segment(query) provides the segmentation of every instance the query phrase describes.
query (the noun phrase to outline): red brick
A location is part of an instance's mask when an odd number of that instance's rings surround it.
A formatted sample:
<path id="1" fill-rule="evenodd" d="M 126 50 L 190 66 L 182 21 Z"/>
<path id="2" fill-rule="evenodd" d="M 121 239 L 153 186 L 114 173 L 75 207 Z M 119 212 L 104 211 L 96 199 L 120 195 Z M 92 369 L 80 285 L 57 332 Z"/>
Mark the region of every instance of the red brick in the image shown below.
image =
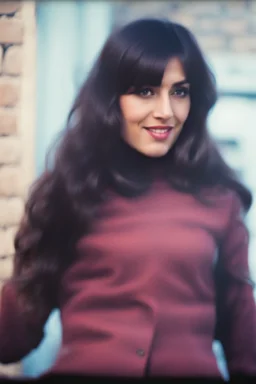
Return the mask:
<path id="1" fill-rule="evenodd" d="M 3 48 L 0 44 L 0 74 L 2 72 L 2 68 L 3 58 Z"/>
<path id="2" fill-rule="evenodd" d="M 3 257 L 10 256 L 14 255 L 15 250 L 14 249 L 14 235 L 16 232 L 16 228 L 15 226 L 15 231 L 12 227 L 4 230 L 0 230 L 0 264 L 2 267 L 2 262 L 1 258 Z M 0 277 L 2 271 L 0 269 Z"/>
<path id="3" fill-rule="evenodd" d="M 22 50 L 20 46 L 10 46 L 5 53 L 3 61 L 3 73 L 7 75 L 20 75 L 22 71 Z"/>
<path id="4" fill-rule="evenodd" d="M 20 85 L 16 78 L 14 79 L 6 77 L 2 77 L 1 79 L 0 77 L 0 107 L 2 106 L 6 107 L 15 106 L 19 100 L 20 94 Z"/>
<path id="5" fill-rule="evenodd" d="M 0 278 L 1 280 L 5 280 L 9 278 L 10 277 L 13 270 L 13 259 L 10 255 L 9 257 L 1 257 L 0 260 Z M 0 251 L 1 253 L 1 249 L 0 247 Z M 1 240 L 1 235 L 0 238 Z"/>
<path id="6" fill-rule="evenodd" d="M 21 20 L 19 20 L 12 18 L 13 19 L 6 18 L 2 18 L 4 19 L 0 19 L 0 43 L 9 44 L 18 44 L 22 43 L 23 39 L 23 24 Z"/>
<path id="7" fill-rule="evenodd" d="M 12 109 L 0 108 L 0 135 L 9 135 L 16 134 L 17 132 L 17 113 L 16 111 Z"/>
<path id="8" fill-rule="evenodd" d="M 17 138 L 13 137 L 9 137 L 8 136 L 4 137 L 0 137 L 0 164 L 7 164 L 5 165 L 12 164 L 16 164 L 20 160 L 21 150 L 20 146 L 20 142 Z"/>
<path id="9" fill-rule="evenodd" d="M 8 15 L 13 14 L 19 10 L 20 9 L 20 5 L 21 3 L 17 1 L 1 1 L 0 4 L 0 14 L 3 15 L 3 14 Z"/>
<path id="10" fill-rule="evenodd" d="M 8 166 L 2 166 L 0 169 L 0 196 L 9 197 L 18 196 L 22 195 L 23 192 L 22 187 L 22 175 L 21 171 L 18 167 Z"/>
<path id="11" fill-rule="evenodd" d="M 0 198 L 0 226 L 3 227 L 8 227 L 16 225 L 20 223 L 24 210 L 24 203 L 22 199 L 17 197 L 13 197 L 15 198 Z"/>
<path id="12" fill-rule="evenodd" d="M 15 363 L 11 364 L 0 364 L 0 374 L 2 375 L 6 375 L 11 378 L 14 377 L 16 381 L 16 377 L 21 376 L 22 374 L 22 368 L 21 363 Z"/>

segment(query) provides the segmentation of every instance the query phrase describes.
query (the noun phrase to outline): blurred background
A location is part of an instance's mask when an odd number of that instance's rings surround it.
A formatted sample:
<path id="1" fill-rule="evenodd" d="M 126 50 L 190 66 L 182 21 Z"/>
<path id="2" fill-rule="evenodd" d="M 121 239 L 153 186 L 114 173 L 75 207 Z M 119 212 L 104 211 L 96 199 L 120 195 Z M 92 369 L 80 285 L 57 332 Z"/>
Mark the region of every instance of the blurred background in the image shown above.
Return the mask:
<path id="1" fill-rule="evenodd" d="M 128 1 L 36 1 L 32 13 L 27 12 L 26 17 L 34 17 L 34 27 L 30 28 L 27 39 L 35 38 L 35 79 L 34 98 L 30 95 L 34 108 L 34 134 L 30 136 L 33 140 L 34 160 L 34 177 L 42 172 L 46 152 L 58 133 L 64 128 L 69 109 L 79 86 L 85 78 L 96 56 L 112 29 L 141 17 L 165 17 L 185 25 L 194 33 L 216 77 L 219 95 L 219 100 L 209 116 L 209 128 L 215 137 L 227 161 L 237 170 L 244 181 L 251 189 L 254 195 L 256 191 L 256 160 L 255 156 L 256 118 L 256 2 L 252 0 L 222 1 Z M 22 361 L 22 374 L 36 376 L 46 370 L 54 361 L 61 341 L 61 329 L 58 311 L 54 311 L 46 324 L 46 336 L 39 347 Z M 250 244 L 250 264 L 253 278 L 256 279 L 256 260 L 254 256 L 256 249 L 256 204 L 255 202 L 247 218 L 251 237 Z M 225 363 L 219 347 L 215 342 L 214 347 L 221 369 L 225 374 Z M 9 49 L 26 43 L 12 41 L 3 43 L 3 57 Z M 22 12 L 17 10 L 11 13 L 2 12 L 5 17 L 22 20 Z M 8 105 L 2 105 L 8 110 Z M 8 73 L 3 77 L 9 77 Z"/>

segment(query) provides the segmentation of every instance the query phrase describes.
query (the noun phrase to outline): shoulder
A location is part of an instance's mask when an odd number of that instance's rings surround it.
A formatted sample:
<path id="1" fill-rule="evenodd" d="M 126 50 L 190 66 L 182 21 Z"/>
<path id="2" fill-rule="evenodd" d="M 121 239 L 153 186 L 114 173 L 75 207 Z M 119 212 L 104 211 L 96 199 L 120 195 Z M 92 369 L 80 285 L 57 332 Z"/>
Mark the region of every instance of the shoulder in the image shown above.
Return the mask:
<path id="1" fill-rule="evenodd" d="M 219 200 L 223 206 L 223 210 L 224 224 L 222 234 L 222 240 L 226 244 L 233 244 L 233 245 L 237 242 L 241 243 L 248 244 L 249 234 L 245 219 L 246 212 L 241 198 L 237 192 L 233 190 L 227 189 L 226 191 L 219 195 Z"/>
<path id="2" fill-rule="evenodd" d="M 230 215 L 233 210 L 237 209 L 241 211 L 245 211 L 243 205 L 241 198 L 237 192 L 229 188 L 220 187 L 217 187 L 213 188 L 208 188 L 203 191 L 203 197 L 205 197 L 214 205 L 223 207 L 228 215 Z"/>
<path id="3" fill-rule="evenodd" d="M 243 221 L 246 213 L 242 200 L 238 193 L 235 190 L 227 188 L 219 187 L 209 188 L 203 191 L 203 196 L 209 203 L 210 209 L 213 215 L 216 214 L 220 218 L 223 227 L 223 231 L 229 227 L 231 223 L 238 220 Z"/>

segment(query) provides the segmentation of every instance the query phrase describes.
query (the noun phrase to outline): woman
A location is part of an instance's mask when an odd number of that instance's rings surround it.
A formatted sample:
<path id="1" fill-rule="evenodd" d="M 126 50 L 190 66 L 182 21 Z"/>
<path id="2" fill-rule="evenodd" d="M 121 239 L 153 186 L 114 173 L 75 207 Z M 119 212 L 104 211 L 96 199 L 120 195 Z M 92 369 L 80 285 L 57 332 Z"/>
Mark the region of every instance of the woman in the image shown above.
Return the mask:
<path id="1" fill-rule="evenodd" d="M 223 345 L 230 374 L 256 374 L 256 311 L 248 268 L 248 235 L 241 214 L 251 206 L 251 194 L 239 181 L 232 170 L 226 165 L 206 129 L 207 116 L 216 101 L 216 91 L 213 77 L 192 34 L 182 26 L 169 21 L 143 19 L 131 23 L 112 34 L 104 46 L 91 72 L 76 99 L 54 157 L 44 173 L 34 185 L 27 202 L 25 214 L 15 241 L 16 252 L 12 279 L 6 283 L 2 292 L 0 325 L 1 363 L 16 362 L 38 345 L 43 336 L 43 326 L 51 310 L 56 307 L 60 309 L 63 333 L 62 347 L 51 373 L 114 376 L 196 376 L 221 377 L 211 345 L 215 336 Z"/>

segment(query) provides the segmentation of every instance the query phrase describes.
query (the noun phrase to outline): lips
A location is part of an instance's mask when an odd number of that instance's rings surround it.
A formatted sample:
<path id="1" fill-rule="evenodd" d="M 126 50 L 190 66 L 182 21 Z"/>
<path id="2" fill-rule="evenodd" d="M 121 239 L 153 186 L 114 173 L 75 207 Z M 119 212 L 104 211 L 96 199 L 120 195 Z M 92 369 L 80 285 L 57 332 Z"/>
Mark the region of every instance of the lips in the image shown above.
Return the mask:
<path id="1" fill-rule="evenodd" d="M 170 126 L 152 126 L 148 127 L 144 127 L 145 129 L 155 132 L 165 132 L 169 131 L 174 127 Z"/>
<path id="2" fill-rule="evenodd" d="M 156 129 L 148 128 L 149 131 L 156 133 L 165 133 L 169 131 L 170 129 L 165 128 L 167 129 Z"/>
<path id="3" fill-rule="evenodd" d="M 168 137 L 173 128 L 174 127 L 168 126 L 153 126 L 149 127 L 145 127 L 145 128 L 152 137 L 157 140 L 166 140 Z"/>

